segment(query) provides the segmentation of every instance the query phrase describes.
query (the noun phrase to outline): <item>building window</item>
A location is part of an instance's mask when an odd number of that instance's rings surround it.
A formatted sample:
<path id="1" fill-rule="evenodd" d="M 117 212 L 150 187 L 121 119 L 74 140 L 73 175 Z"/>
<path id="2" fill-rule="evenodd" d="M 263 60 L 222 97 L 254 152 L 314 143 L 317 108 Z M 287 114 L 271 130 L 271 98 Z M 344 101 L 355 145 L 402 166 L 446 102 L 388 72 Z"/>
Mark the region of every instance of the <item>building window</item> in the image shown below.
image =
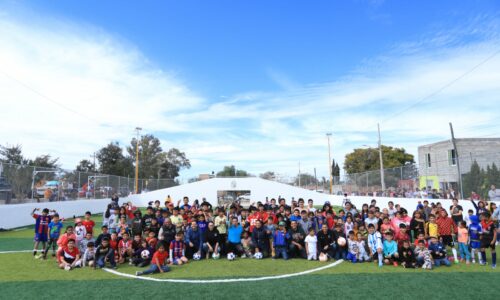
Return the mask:
<path id="1" fill-rule="evenodd" d="M 448 161 L 450 166 L 455 166 L 457 163 L 457 158 L 456 151 L 453 149 L 449 150 L 448 151 Z"/>
<path id="2" fill-rule="evenodd" d="M 427 168 L 430 168 L 431 166 L 431 155 L 430 153 L 426 153 L 425 156 L 425 164 Z"/>

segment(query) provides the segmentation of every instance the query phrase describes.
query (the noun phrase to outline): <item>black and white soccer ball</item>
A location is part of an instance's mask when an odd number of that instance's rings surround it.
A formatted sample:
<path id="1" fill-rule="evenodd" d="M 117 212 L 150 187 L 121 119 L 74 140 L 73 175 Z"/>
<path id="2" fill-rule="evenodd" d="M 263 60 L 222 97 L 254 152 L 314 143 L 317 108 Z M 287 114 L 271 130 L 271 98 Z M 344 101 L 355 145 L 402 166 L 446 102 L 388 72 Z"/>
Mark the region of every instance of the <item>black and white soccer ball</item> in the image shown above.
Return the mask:
<path id="1" fill-rule="evenodd" d="M 149 258 L 150 254 L 150 251 L 148 250 L 144 250 L 141 252 L 141 256 L 144 260 L 145 259 Z"/>
<path id="2" fill-rule="evenodd" d="M 254 254 L 254 258 L 257 259 L 262 259 L 263 258 L 263 254 L 261 252 L 257 252 Z"/>
<path id="3" fill-rule="evenodd" d="M 235 254 L 231 252 L 232 253 L 228 253 L 227 255 L 227 259 L 230 261 L 231 261 L 235 260 L 236 256 Z"/>

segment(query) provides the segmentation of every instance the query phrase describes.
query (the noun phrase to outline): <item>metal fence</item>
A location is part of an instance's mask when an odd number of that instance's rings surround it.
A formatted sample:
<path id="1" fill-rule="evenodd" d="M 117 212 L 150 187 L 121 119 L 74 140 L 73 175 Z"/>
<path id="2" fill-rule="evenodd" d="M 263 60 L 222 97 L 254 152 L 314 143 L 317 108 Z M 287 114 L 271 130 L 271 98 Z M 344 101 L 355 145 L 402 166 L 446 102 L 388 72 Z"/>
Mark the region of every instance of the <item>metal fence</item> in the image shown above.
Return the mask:
<path id="1" fill-rule="evenodd" d="M 135 191 L 135 182 L 134 178 L 109 175 L 92 172 L 82 172 L 59 169 L 53 169 L 23 165 L 0 163 L 0 204 L 6 204 L 21 203 L 37 201 L 63 201 L 90 198 L 109 198 L 115 193 L 122 197 L 130 194 Z M 170 187 L 178 184 L 177 181 L 170 179 L 139 179 L 138 184 L 138 189 L 139 193 Z"/>

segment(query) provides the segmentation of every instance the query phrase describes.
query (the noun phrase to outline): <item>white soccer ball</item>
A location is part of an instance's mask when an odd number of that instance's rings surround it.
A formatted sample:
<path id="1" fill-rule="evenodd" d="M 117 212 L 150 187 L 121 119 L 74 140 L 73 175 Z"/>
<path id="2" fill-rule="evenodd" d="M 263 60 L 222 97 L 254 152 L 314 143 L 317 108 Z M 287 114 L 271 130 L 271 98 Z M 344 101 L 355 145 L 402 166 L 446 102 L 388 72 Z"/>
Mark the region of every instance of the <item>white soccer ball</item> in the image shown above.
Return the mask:
<path id="1" fill-rule="evenodd" d="M 194 253 L 193 256 L 193 260 L 200 260 L 201 258 L 201 254 L 199 253 Z"/>
<path id="2" fill-rule="evenodd" d="M 231 261 L 235 260 L 236 257 L 234 253 L 230 252 L 232 253 L 227 254 L 227 258 L 230 262 Z"/>
<path id="3" fill-rule="evenodd" d="M 261 252 L 257 252 L 254 254 L 254 258 L 257 259 L 262 259 L 263 258 L 263 254 Z"/>
<path id="4" fill-rule="evenodd" d="M 218 253 L 213 253 L 212 257 L 215 261 L 216 260 L 220 258 L 220 254 Z"/>
<path id="5" fill-rule="evenodd" d="M 339 237 L 337 241 L 338 245 L 343 246 L 345 246 L 347 241 L 346 240 L 344 237 Z"/>
<path id="6" fill-rule="evenodd" d="M 145 259 L 149 258 L 150 252 L 149 250 L 144 250 L 141 252 L 141 256 L 144 260 Z"/>

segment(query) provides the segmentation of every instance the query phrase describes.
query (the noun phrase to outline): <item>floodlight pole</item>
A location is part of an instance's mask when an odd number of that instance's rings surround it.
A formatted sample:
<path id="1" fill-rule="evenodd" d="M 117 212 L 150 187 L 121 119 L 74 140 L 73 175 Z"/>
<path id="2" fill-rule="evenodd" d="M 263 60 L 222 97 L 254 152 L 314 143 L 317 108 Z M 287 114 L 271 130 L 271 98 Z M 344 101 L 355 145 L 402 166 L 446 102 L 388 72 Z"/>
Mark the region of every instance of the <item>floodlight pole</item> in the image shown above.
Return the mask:
<path id="1" fill-rule="evenodd" d="M 332 194 L 333 184 L 333 173 L 331 155 L 330 138 L 332 135 L 332 133 L 326 133 L 327 138 L 328 142 L 328 160 L 330 184 L 329 189 L 330 194 Z"/>
<path id="2" fill-rule="evenodd" d="M 384 196 L 385 196 L 386 190 L 384 174 L 384 170 L 383 159 L 382 148 L 381 139 L 380 128 L 379 124 L 377 124 L 378 130 L 378 140 L 379 152 L 380 168 L 381 184 L 383 195 Z"/>
<path id="3" fill-rule="evenodd" d="M 135 176 L 135 194 L 138 194 L 138 189 L 139 165 L 139 139 L 142 128 L 138 127 L 135 128 L 135 129 L 137 137 L 136 142 L 136 157 Z"/>

